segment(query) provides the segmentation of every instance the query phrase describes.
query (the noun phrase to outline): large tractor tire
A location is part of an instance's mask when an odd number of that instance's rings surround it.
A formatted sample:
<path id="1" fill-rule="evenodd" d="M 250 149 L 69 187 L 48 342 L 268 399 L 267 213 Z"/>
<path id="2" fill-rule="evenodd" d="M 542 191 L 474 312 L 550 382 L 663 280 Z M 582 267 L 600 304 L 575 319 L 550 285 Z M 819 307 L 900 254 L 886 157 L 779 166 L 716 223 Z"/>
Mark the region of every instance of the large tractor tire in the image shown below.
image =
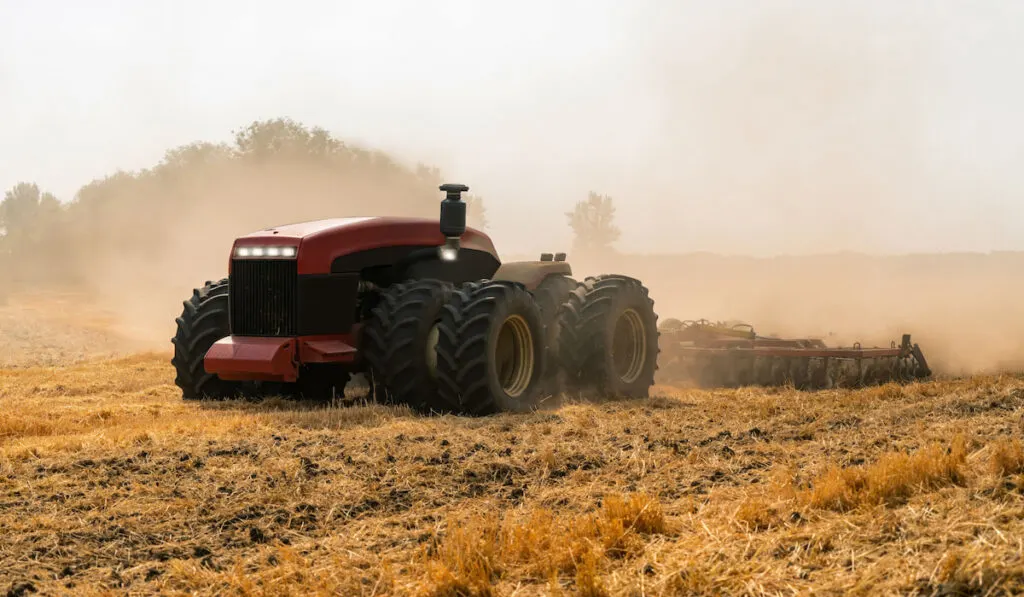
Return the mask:
<path id="1" fill-rule="evenodd" d="M 539 308 L 545 325 L 553 324 L 557 325 L 557 320 L 560 306 L 568 299 L 573 290 L 577 287 L 578 283 L 575 279 L 564 275 L 550 275 L 543 280 L 532 293 Z"/>
<path id="2" fill-rule="evenodd" d="M 191 298 L 183 302 L 184 309 L 180 317 L 176 318 L 177 330 L 172 342 L 174 346 L 174 355 L 171 362 L 176 371 L 175 384 L 181 389 L 184 400 L 223 399 L 245 394 L 249 384 L 222 380 L 204 369 L 204 356 L 214 343 L 230 334 L 228 310 L 228 278 L 215 282 L 207 281 L 202 288 L 195 289 Z"/>
<path id="3" fill-rule="evenodd" d="M 443 307 L 450 302 L 454 289 L 452 283 L 431 279 L 424 279 L 397 284 L 387 289 L 372 312 L 371 332 L 367 345 L 371 352 L 367 357 L 382 376 L 389 399 L 409 406 L 421 412 L 437 410 L 438 405 L 437 362 L 436 349 L 439 332 L 438 327 Z"/>
<path id="4" fill-rule="evenodd" d="M 560 311 L 560 327 L 559 360 L 574 390 L 592 392 L 603 398 L 617 397 L 646 398 L 654 381 L 659 350 L 657 316 L 647 288 L 639 280 L 619 275 L 588 277 L 578 285 Z"/>
<path id="5" fill-rule="evenodd" d="M 484 281 L 467 284 L 459 288 L 442 311 L 437 348 L 438 405 L 442 411 L 480 416 L 503 412 L 528 412 L 534 410 L 540 397 L 545 369 L 545 341 L 541 310 L 532 296 L 521 284 L 507 281 Z"/>
<path id="6" fill-rule="evenodd" d="M 382 295 L 376 304 L 369 309 L 360 336 L 360 353 L 365 363 L 366 376 L 370 386 L 370 392 L 376 402 L 384 404 L 393 404 L 395 401 L 386 384 L 386 376 L 387 334 L 392 322 L 391 311 Z"/>
<path id="7" fill-rule="evenodd" d="M 545 376 L 542 382 L 543 386 L 541 391 L 545 395 L 558 395 L 564 388 L 565 384 L 564 373 L 559 366 L 558 353 L 558 346 L 560 334 L 559 314 L 562 304 L 566 302 L 578 283 L 575 279 L 564 275 L 551 275 L 544 279 L 532 293 L 541 312 L 543 326 L 545 330 L 546 352 Z"/>

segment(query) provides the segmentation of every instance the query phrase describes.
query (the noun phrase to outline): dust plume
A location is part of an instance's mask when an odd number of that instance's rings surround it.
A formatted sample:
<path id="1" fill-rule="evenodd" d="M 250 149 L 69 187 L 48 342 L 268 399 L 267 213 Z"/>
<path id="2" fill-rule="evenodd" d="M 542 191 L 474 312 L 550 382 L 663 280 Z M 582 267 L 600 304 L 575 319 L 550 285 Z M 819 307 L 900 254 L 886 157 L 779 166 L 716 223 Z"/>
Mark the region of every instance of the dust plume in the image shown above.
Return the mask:
<path id="1" fill-rule="evenodd" d="M 174 320 L 194 288 L 225 276 L 232 240 L 238 236 L 276 224 L 348 215 L 404 215 L 429 216 L 437 214 L 438 171 L 429 167 L 404 164 L 381 152 L 342 143 L 318 129 L 310 129 L 287 119 L 256 123 L 238 132 L 232 146 L 197 143 L 169 151 L 160 164 L 136 173 L 120 172 L 84 186 L 63 212 L 53 217 L 39 212 L 31 223 L 41 231 L 38 236 L 12 235 L 4 238 L 9 251 L 2 261 L 15 304 L 50 304 L 50 308 L 33 310 L 35 319 L 78 310 L 83 320 L 96 311 L 108 314 L 127 347 L 166 350 L 174 330 Z M 52 301 L 39 291 L 48 289 L 58 293 L 74 293 L 78 301 Z M 61 318 L 65 326 L 76 321 L 74 315 Z M 52 317 L 39 323 L 45 330 Z M 96 343 L 108 347 L 109 338 Z"/>
<path id="2" fill-rule="evenodd" d="M 1020 192 L 1020 176 L 984 179 L 975 162 L 948 163 L 951 125 L 938 120 L 943 64 L 937 19 L 906 10 L 881 21 L 869 3 L 841 7 L 833 3 L 770 6 L 688 27 L 674 42 L 662 47 L 648 70 L 660 90 L 662 128 L 643 174 L 628 194 L 612 189 L 612 195 L 639 198 L 619 206 L 643 225 L 623 229 L 623 236 L 644 245 L 647 255 L 622 255 L 599 262 L 577 260 L 579 274 L 623 270 L 648 282 L 663 318 L 746 319 L 761 333 L 822 337 L 829 344 L 887 345 L 907 332 L 921 345 L 935 370 L 954 374 L 1024 367 L 1024 311 L 1016 299 L 1024 288 L 1020 275 L 1024 254 L 986 252 L 999 244 L 998 232 L 1009 225 L 991 207 L 994 188 Z M 665 27 L 679 27 L 681 22 L 669 18 Z M 684 52 L 698 45 L 704 52 Z"/>
<path id="3" fill-rule="evenodd" d="M 907 332 L 920 345 L 932 369 L 945 375 L 1024 370 L 1024 307 L 1018 297 L 1024 295 L 1024 253 L 961 254 L 886 256 L 835 253 L 830 255 L 759 258 L 702 254 L 671 256 L 624 256 L 595 264 L 585 263 L 576 268 L 577 276 L 618 270 L 646 281 L 660 318 L 728 320 L 739 319 L 751 324 L 760 335 L 822 338 L 829 346 L 849 346 L 858 341 L 865 346 L 887 347 Z"/>
<path id="4" fill-rule="evenodd" d="M 437 185 L 453 173 L 483 195 L 499 253 L 507 260 L 536 250 L 563 250 L 569 239 L 563 213 L 592 189 L 614 196 L 623 239 L 614 257 L 570 255 L 579 275 L 617 271 L 638 276 L 649 284 L 663 318 L 745 319 L 761 331 L 883 344 L 911 332 L 938 369 L 960 373 L 1015 366 L 1024 361 L 1022 311 L 1016 304 L 1021 258 L 1014 254 L 939 254 L 934 251 L 986 250 L 1006 222 L 990 214 L 991 196 L 1022 188 L 1019 179 L 986 180 L 986 194 L 965 202 L 978 187 L 975 161 L 950 169 L 952 136 L 943 134 L 941 26 L 922 9 L 884 11 L 872 4 L 750 3 L 744 12 L 641 1 L 614 20 L 616 38 L 595 58 L 569 73 L 549 70 L 517 89 L 516 99 L 459 120 L 442 104 L 423 100 L 409 134 L 419 145 L 400 143 L 404 159 L 342 140 L 325 131 L 272 121 L 241 130 L 232 144 L 199 143 L 172 149 L 160 163 L 140 172 L 115 174 L 82 187 L 39 251 L 25 252 L 5 265 L 20 289 L 71 287 L 88 303 L 115 315 L 124 335 L 165 350 L 177 315 L 193 287 L 224 276 L 232 238 L 270 225 L 316 218 L 371 214 L 437 216 Z M 447 130 L 461 121 L 458 152 L 440 131 L 425 132 L 430 123 Z M 413 165 L 416 160 L 452 166 L 447 173 Z M 393 140 L 395 129 L 380 125 L 380 137 Z M 887 255 L 914 251 L 931 255 Z"/>

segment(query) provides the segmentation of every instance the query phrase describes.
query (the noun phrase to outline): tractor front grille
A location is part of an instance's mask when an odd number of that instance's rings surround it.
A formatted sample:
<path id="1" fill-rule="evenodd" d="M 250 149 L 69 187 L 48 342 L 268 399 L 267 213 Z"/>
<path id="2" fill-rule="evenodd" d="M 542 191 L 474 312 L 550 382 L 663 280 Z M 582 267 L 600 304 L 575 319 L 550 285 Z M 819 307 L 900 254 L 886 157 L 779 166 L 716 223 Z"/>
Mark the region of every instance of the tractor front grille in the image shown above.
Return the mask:
<path id="1" fill-rule="evenodd" d="M 295 259 L 283 260 L 236 259 L 232 261 L 229 285 L 231 334 L 243 336 L 267 336 L 271 337 L 294 336 L 298 334 L 298 280 L 297 263 Z"/>

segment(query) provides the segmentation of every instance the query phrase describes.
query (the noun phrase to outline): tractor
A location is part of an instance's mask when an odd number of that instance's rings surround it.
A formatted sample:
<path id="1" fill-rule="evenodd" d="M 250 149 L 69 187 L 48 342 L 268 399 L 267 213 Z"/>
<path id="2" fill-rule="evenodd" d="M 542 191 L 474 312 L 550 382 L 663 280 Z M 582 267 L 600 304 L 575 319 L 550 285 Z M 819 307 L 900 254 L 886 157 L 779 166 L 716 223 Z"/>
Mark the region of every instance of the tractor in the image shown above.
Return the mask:
<path id="1" fill-rule="evenodd" d="M 624 275 L 600 275 L 576 281 L 563 253 L 543 253 L 538 261 L 502 263 L 488 234 L 466 226 L 465 184 L 443 184 L 439 219 L 399 217 L 347 217 L 276 226 L 237 238 L 232 245 L 227 277 L 194 290 L 177 321 L 172 362 L 184 400 L 283 396 L 325 401 L 344 394 L 345 385 L 357 374 L 367 378 L 374 401 L 406 405 L 420 412 L 477 415 L 534 410 L 546 396 L 575 390 L 593 397 L 646 397 L 653 384 L 659 350 L 657 316 L 647 288 L 640 281 Z"/>

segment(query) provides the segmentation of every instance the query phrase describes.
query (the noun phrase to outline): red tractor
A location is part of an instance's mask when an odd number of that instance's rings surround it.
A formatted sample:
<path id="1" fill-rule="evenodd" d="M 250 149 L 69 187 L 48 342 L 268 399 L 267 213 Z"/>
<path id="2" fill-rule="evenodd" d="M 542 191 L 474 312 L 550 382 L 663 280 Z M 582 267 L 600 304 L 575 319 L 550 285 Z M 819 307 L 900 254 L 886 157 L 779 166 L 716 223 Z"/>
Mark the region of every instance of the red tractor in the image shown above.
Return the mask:
<path id="1" fill-rule="evenodd" d="M 501 263 L 489 236 L 466 225 L 465 185 L 445 184 L 439 219 L 368 217 L 332 219 L 274 227 L 238 238 L 233 244 L 228 277 L 195 290 L 176 321 L 175 352 L 176 383 L 187 400 L 286 395 L 325 400 L 342 394 L 352 374 L 365 374 L 378 401 L 408 405 L 420 411 L 484 415 L 504 411 L 521 412 L 536 408 L 542 397 L 567 390 L 606 396 L 645 397 L 653 383 L 658 352 L 657 314 L 642 282 L 622 275 L 603 275 L 576 282 L 564 254 L 544 254 L 539 261 Z"/>

